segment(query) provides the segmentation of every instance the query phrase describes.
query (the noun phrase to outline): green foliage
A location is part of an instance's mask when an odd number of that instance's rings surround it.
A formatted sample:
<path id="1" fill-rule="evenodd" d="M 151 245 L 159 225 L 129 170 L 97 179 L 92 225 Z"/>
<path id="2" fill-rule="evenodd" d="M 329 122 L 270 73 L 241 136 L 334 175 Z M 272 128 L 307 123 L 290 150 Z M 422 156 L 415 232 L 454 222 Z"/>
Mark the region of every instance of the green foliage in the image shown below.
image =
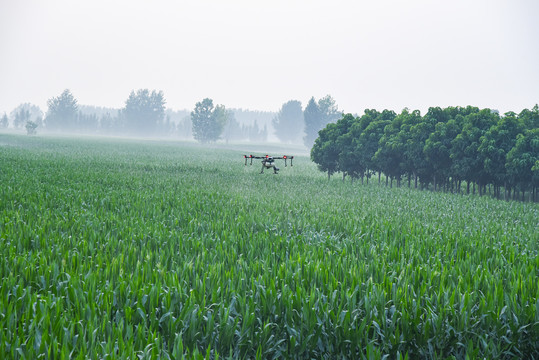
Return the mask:
<path id="1" fill-rule="evenodd" d="M 228 115 L 224 105 L 217 105 L 214 109 L 213 100 L 206 98 L 201 102 L 197 102 L 194 110 L 191 114 L 192 128 L 193 135 L 196 140 L 202 143 L 214 142 L 219 139 L 227 123 Z"/>
<path id="2" fill-rule="evenodd" d="M 333 126 L 328 126 L 320 132 L 311 152 L 311 159 L 330 175 L 339 171 L 354 178 L 368 176 L 375 172 L 385 175 L 386 182 L 396 180 L 399 186 L 403 177 L 407 176 L 409 188 L 413 178 L 416 187 L 419 179 L 423 187 L 433 186 L 434 190 L 443 189 L 459 192 L 463 181 L 467 184 L 467 193 L 470 193 L 470 184 L 477 184 L 480 194 L 484 193 L 487 184 L 494 185 L 494 196 L 501 197 L 502 188 L 506 198 L 517 190 L 529 193 L 529 199 L 533 201 L 537 198 L 537 185 L 532 168 L 539 151 L 534 145 L 535 141 L 527 138 L 538 129 L 534 127 L 537 105 L 531 110 L 523 110 L 519 116 L 510 111 L 501 117 L 494 111 L 469 106 L 465 107 L 432 108 L 422 117 L 419 111 L 404 110 L 398 115 L 385 109 L 381 114 L 375 110 L 365 110 L 365 114 L 357 118 L 346 115 Z M 516 150 L 517 139 L 527 131 L 531 131 L 518 145 Z"/>
<path id="3" fill-rule="evenodd" d="M 114 359 L 172 358 L 213 359 L 221 358 L 476 359 L 537 359 L 539 331 L 539 243 L 537 235 L 538 205 L 459 196 L 374 185 L 355 186 L 339 181 L 328 182 L 307 158 L 298 156 L 292 166 L 278 176 L 260 176 L 257 170 L 243 164 L 240 148 L 205 149 L 196 144 L 30 137 L 0 134 L 0 353 L 7 359 L 71 358 Z"/>

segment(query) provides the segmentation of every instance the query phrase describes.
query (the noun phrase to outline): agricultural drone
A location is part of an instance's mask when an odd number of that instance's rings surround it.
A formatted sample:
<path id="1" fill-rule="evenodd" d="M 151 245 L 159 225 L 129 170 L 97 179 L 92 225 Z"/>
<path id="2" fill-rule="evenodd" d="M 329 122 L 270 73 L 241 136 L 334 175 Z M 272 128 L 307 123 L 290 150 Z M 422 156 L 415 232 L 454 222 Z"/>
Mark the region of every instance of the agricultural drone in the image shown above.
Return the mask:
<path id="1" fill-rule="evenodd" d="M 250 159 L 250 165 L 252 165 L 253 161 L 253 159 L 262 159 L 262 166 L 261 173 L 263 173 L 265 168 L 273 168 L 275 175 L 279 170 L 280 169 L 275 166 L 274 161 L 278 159 L 284 159 L 285 161 L 285 168 L 287 165 L 287 161 L 289 158 L 292 167 L 294 163 L 292 163 L 294 156 L 290 156 L 284 155 L 281 157 L 273 157 L 268 155 L 262 156 L 244 155 L 245 163 L 246 166 L 247 164 L 248 159 Z"/>

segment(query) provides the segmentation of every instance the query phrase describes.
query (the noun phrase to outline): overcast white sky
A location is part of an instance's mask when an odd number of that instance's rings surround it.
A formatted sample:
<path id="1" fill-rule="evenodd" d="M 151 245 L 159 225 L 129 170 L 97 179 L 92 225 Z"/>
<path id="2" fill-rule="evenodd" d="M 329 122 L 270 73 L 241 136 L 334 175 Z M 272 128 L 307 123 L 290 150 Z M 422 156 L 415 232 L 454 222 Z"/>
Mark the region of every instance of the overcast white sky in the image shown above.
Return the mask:
<path id="1" fill-rule="evenodd" d="M 471 105 L 498 109 L 502 112 L 530 108 L 539 101 L 539 0 L 454 0 L 450 1 L 402 0 L 351 1 L 289 0 L 212 0 L 186 1 L 98 0 L 86 1 L 64 0 L 0 0 L 0 114 L 10 111 L 22 102 L 32 102 L 46 111 L 46 100 L 69 88 L 80 104 L 122 108 L 131 90 L 146 88 L 164 91 L 168 107 L 175 109 L 193 109 L 196 102 L 208 97 L 227 107 L 275 111 L 287 100 L 300 100 L 304 107 L 311 96 L 318 98 L 331 94 L 343 112 L 362 113 L 365 108 L 401 110 L 405 107 L 424 111 L 430 106 L 460 106 Z"/>

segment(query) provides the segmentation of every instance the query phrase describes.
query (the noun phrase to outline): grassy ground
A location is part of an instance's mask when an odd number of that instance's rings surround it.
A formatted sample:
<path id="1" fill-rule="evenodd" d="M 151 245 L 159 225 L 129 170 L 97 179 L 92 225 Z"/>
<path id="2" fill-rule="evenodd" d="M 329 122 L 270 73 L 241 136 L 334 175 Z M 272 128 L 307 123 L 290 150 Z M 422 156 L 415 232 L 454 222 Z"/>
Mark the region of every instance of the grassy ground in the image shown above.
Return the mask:
<path id="1" fill-rule="evenodd" d="M 319 172 L 301 148 L 239 144 L 204 148 L 196 144 L 118 139 L 30 137 L 0 133 L 0 352 L 10 358 L 173 358 L 190 357 L 227 358 L 383 358 L 539 358 L 539 257 L 539 205 L 381 186 L 344 183 Z M 283 167 L 279 174 L 259 174 L 260 164 L 244 166 L 243 154 L 297 155 L 293 167 Z"/>

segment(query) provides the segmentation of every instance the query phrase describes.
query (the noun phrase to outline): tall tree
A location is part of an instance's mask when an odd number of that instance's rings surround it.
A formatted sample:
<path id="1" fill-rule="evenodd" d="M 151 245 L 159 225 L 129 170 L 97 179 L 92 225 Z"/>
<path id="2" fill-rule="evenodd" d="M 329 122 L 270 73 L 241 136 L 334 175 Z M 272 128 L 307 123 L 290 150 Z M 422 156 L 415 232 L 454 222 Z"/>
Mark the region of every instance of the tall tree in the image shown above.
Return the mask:
<path id="1" fill-rule="evenodd" d="M 233 111 L 227 109 L 227 121 L 224 127 L 223 132 L 223 137 L 227 145 L 229 141 L 239 140 L 243 140 L 242 131 L 241 127 L 236 118 Z"/>
<path id="2" fill-rule="evenodd" d="M 75 129 L 77 125 L 78 109 L 77 101 L 69 90 L 65 89 L 58 97 L 54 97 L 48 100 L 48 109 L 45 121 L 46 128 L 51 131 L 71 131 Z"/>
<path id="3" fill-rule="evenodd" d="M 499 120 L 499 115 L 489 109 L 483 109 L 471 113 L 465 116 L 460 133 L 452 140 L 451 147 L 451 158 L 453 165 L 453 171 L 461 179 L 467 181 L 467 193 L 470 193 L 470 184 L 475 183 L 480 184 L 480 190 L 487 180 L 487 176 L 484 170 L 484 160 L 478 150 L 482 136 Z"/>
<path id="4" fill-rule="evenodd" d="M 326 96 L 320 99 L 318 103 L 319 108 L 322 115 L 322 122 L 320 128 L 324 127 L 328 124 L 336 121 L 342 117 L 342 115 L 338 108 L 334 99 L 330 95 L 326 95 Z"/>
<path id="5" fill-rule="evenodd" d="M 218 140 L 222 133 L 227 121 L 227 113 L 225 107 L 221 105 L 214 107 L 212 99 L 206 98 L 199 102 L 197 102 L 194 110 L 191 114 L 192 128 L 193 135 L 196 140 L 202 143 L 214 142 Z"/>
<path id="6" fill-rule="evenodd" d="M 122 115 L 126 132 L 133 135 L 154 135 L 159 132 L 164 123 L 165 115 L 165 101 L 163 91 L 158 92 L 154 90 L 151 92 L 147 89 L 141 89 L 136 92 L 132 91 L 126 101 L 125 106 L 122 110 Z"/>
<path id="7" fill-rule="evenodd" d="M 521 191 L 532 190 L 535 199 L 535 190 L 539 185 L 539 179 L 534 177 L 533 167 L 539 159 L 539 127 L 532 130 L 526 130 L 524 134 L 518 134 L 515 145 L 507 154 L 505 167 L 506 166 L 508 176 L 508 180 L 513 187 L 518 187 Z"/>
<path id="8" fill-rule="evenodd" d="M 318 136 L 318 132 L 324 127 L 323 122 L 323 115 L 317 102 L 313 96 L 309 101 L 305 109 L 303 114 L 305 127 L 304 129 L 305 133 L 304 139 L 304 145 L 309 148 L 313 147 L 314 142 Z"/>
<path id="9" fill-rule="evenodd" d="M 289 143 L 297 141 L 301 139 L 304 127 L 304 120 L 301 102 L 296 100 L 291 100 L 283 104 L 279 112 L 272 122 L 276 134 L 280 141 Z"/>
<path id="10" fill-rule="evenodd" d="M 518 134 L 523 133 L 523 129 L 522 125 L 518 120 L 516 114 L 512 112 L 508 112 L 498 122 L 498 123 L 490 128 L 481 139 L 480 145 L 478 149 L 484 160 L 484 168 L 488 177 L 488 181 L 495 186 L 496 196 L 500 195 L 499 190 L 501 186 L 505 187 L 508 180 L 506 168 L 506 158 L 508 153 L 512 149 L 516 142 Z"/>
<path id="11" fill-rule="evenodd" d="M 352 181 L 356 178 L 363 177 L 366 169 L 366 165 L 361 156 L 361 153 L 358 144 L 361 134 L 367 122 L 362 122 L 360 118 L 356 118 L 351 114 L 346 114 L 336 123 L 340 134 L 336 141 L 340 150 L 338 160 L 338 169 L 343 172 L 343 179 L 347 174 L 351 177 Z"/>

